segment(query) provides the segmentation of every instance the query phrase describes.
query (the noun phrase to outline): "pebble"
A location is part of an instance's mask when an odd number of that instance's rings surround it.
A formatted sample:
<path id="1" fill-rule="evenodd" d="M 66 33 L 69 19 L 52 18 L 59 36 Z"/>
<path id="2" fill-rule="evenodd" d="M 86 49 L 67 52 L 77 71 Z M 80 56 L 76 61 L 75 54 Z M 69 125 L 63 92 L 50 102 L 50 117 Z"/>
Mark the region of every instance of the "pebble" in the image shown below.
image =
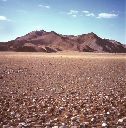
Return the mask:
<path id="1" fill-rule="evenodd" d="M 110 112 L 105 113 L 108 115 L 110 115 Z"/>
<path id="2" fill-rule="evenodd" d="M 62 125 L 58 127 L 61 128 L 67 128 L 65 124 L 66 123 L 62 123 Z"/>
<path id="3" fill-rule="evenodd" d="M 5 75 L 4 80 L 6 82 L 1 82 L 0 94 L 0 119 L 2 119 L 2 122 L 0 122 L 0 128 L 4 127 L 7 122 L 9 127 L 13 125 L 17 128 L 17 126 L 24 127 L 44 127 L 51 128 L 52 126 L 55 128 L 80 127 L 78 128 L 95 127 L 106 127 L 114 125 L 116 127 L 120 126 L 124 127 L 125 123 L 125 101 L 126 97 L 125 88 L 125 61 L 121 59 L 118 60 L 114 59 L 104 60 L 104 58 L 100 59 L 72 59 L 64 58 L 60 60 L 55 58 L 51 60 L 46 58 L 38 59 L 38 57 L 32 58 L 24 58 L 18 58 L 19 62 L 14 60 L 14 61 L 4 58 L 4 64 L 0 65 L 0 72 Z M 17 68 L 20 71 L 17 74 Z M 7 70 L 10 73 L 7 76 Z M 48 63 L 52 63 L 51 67 Z M 63 93 L 55 93 L 61 91 Z M 14 62 L 17 65 L 13 65 Z M 5 69 L 5 65 L 8 67 Z M 10 65 L 10 60 L 11 62 L 12 65 Z M 25 67 L 27 70 L 24 71 Z M 7 61 L 5 64 L 5 60 Z M 61 123 L 64 122 L 64 124 Z"/>
<path id="4" fill-rule="evenodd" d="M 19 125 L 20 126 L 26 126 L 28 125 L 24 122 L 20 122 Z"/>
<path id="5" fill-rule="evenodd" d="M 51 128 L 60 128 L 58 126 L 54 126 Z"/>
<path id="6" fill-rule="evenodd" d="M 108 126 L 107 123 L 102 123 L 102 127 L 107 127 Z"/>
<path id="7" fill-rule="evenodd" d="M 76 126 L 71 126 L 71 128 L 79 128 Z"/>
<path id="8" fill-rule="evenodd" d="M 119 119 L 118 122 L 122 123 L 123 122 L 123 118 L 121 119 Z"/>
<path id="9" fill-rule="evenodd" d="M 1 74 L 0 79 L 3 79 L 3 76 Z"/>
<path id="10" fill-rule="evenodd" d="M 92 117 L 91 122 L 94 122 L 95 118 L 93 118 Z"/>
<path id="11" fill-rule="evenodd" d="M 1 128 L 10 128 L 10 126 L 8 125 L 3 125 L 3 127 Z"/>

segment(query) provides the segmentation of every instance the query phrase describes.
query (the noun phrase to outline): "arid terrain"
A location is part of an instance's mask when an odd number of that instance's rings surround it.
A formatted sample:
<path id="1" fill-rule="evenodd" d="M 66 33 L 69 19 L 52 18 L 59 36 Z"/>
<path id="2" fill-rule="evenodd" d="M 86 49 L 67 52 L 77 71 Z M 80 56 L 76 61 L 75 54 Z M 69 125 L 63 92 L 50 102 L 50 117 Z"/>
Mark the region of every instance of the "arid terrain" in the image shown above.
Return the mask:
<path id="1" fill-rule="evenodd" d="M 90 53 L 68 52 L 46 53 L 35 53 L 5 52 L 1 52 L 0 55 L 0 128 L 102 128 L 100 127 L 109 128 L 126 128 L 126 54 L 98 53 Z"/>
<path id="2" fill-rule="evenodd" d="M 13 40 L 6 42 L 0 42 L 0 51 L 7 51 L 26 52 L 37 52 L 52 53 L 69 50 L 70 51 L 89 52 L 102 53 L 106 52 L 107 53 L 126 53 L 126 45 L 114 40 L 104 39 L 103 39 L 92 32 L 90 33 L 78 35 L 65 35 L 59 34 L 53 31 L 49 32 L 43 31 L 45 30 L 42 30 L 38 31 L 33 31 L 23 36 L 19 37 L 18 37 L 14 40 Z"/>

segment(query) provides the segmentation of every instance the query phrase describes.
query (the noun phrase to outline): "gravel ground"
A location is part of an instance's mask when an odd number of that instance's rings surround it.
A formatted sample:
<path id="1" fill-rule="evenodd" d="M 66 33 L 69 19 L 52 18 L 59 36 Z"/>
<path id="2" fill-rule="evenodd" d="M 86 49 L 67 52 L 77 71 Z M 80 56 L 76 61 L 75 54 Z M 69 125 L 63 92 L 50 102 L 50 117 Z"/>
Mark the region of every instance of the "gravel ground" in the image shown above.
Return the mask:
<path id="1" fill-rule="evenodd" d="M 0 55 L 0 128 L 102 128 L 126 128 L 126 54 L 105 54 L 74 53 L 57 53 L 53 54 L 35 53 L 9 53 L 1 52 Z"/>

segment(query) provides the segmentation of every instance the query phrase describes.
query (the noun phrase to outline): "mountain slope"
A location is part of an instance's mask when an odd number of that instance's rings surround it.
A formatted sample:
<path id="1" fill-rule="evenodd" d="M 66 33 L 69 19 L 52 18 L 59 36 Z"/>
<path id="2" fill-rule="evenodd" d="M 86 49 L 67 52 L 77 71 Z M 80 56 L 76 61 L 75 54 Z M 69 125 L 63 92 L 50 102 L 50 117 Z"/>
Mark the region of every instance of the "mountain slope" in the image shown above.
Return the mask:
<path id="1" fill-rule="evenodd" d="M 70 35 L 64 35 L 58 34 L 55 32 L 54 31 L 48 32 L 47 32 L 43 30 L 39 31 L 33 31 L 21 37 L 19 37 L 14 40 L 4 43 L 0 43 L 0 51 L 8 51 L 27 52 L 49 52 L 47 53 L 60 51 L 67 50 L 85 52 L 102 52 L 119 53 L 126 53 L 126 47 L 122 44 L 118 42 L 113 40 L 103 39 L 99 37 L 95 34 L 93 32 L 76 36 Z"/>

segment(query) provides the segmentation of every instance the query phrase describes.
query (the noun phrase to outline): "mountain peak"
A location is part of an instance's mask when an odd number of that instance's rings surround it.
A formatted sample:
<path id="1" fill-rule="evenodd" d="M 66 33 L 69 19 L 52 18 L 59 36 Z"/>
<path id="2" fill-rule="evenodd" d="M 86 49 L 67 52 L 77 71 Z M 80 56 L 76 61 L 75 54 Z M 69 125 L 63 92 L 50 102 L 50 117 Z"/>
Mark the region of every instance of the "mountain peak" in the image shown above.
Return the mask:
<path id="1" fill-rule="evenodd" d="M 40 30 L 35 30 L 37 31 L 33 31 L 25 35 L 34 35 L 43 36 L 41 35 L 47 31 L 42 30 L 38 31 Z"/>
<path id="2" fill-rule="evenodd" d="M 98 38 L 98 37 L 95 33 L 91 32 L 85 35 L 87 35 L 88 36 Z"/>
<path id="3" fill-rule="evenodd" d="M 38 37 L 43 35 L 43 34 L 47 32 L 43 30 L 38 31 L 38 30 L 34 31 L 33 31 L 21 37 L 16 38 L 16 40 L 30 40 Z"/>
<path id="4" fill-rule="evenodd" d="M 57 33 L 53 31 L 47 32 L 43 30 L 39 30 L 41 31 L 33 31 L 21 37 L 16 38 L 18 39 L 12 41 L 8 43 L 9 42 L 2 44 L 1 42 L 0 47 L 0 52 L 1 50 L 8 51 L 6 50 L 17 51 L 24 51 L 29 52 L 27 51 L 48 52 L 54 52 L 66 50 L 76 51 L 85 52 L 115 52 L 122 53 L 120 52 L 126 53 L 126 49 L 125 46 L 120 43 L 116 41 L 109 40 L 100 38 L 96 34 L 92 32 L 87 34 L 83 34 L 78 36 L 69 35 L 65 35 L 57 34 Z"/>

